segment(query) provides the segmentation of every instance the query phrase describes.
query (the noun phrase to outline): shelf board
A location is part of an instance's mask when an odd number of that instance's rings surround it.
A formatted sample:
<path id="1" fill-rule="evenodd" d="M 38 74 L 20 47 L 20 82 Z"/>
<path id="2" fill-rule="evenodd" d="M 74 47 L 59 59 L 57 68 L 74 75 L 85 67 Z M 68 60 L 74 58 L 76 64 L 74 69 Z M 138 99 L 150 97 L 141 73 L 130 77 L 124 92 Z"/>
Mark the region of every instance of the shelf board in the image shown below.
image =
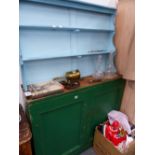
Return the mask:
<path id="1" fill-rule="evenodd" d="M 45 57 L 34 57 L 28 58 L 24 58 L 21 60 L 25 62 L 32 61 L 42 60 L 53 59 L 58 59 L 72 57 L 79 57 L 79 58 L 83 56 L 87 56 L 96 55 L 105 54 L 109 53 L 109 52 L 105 50 L 106 51 L 93 53 L 85 54 L 71 55 L 61 56 L 57 56 L 53 57 L 49 56 Z"/>
<path id="2" fill-rule="evenodd" d="M 116 12 L 116 8 L 113 8 L 99 5 L 88 3 L 87 3 L 80 1 L 80 2 L 72 0 L 66 0 L 68 1 L 62 0 L 20 0 L 20 2 L 25 1 L 36 3 L 38 3 L 50 5 L 54 5 L 62 7 L 77 9 L 89 11 L 94 12 L 96 12 L 110 14 L 115 14 Z"/>
<path id="3" fill-rule="evenodd" d="M 55 31 L 53 30 L 58 31 L 71 31 L 75 32 L 88 31 L 104 32 L 113 32 L 116 30 L 112 29 L 99 29 L 85 28 L 78 28 L 70 27 L 56 26 L 45 26 L 31 25 L 20 25 L 19 28 L 21 29 L 25 29 L 40 30 L 50 30 Z"/>

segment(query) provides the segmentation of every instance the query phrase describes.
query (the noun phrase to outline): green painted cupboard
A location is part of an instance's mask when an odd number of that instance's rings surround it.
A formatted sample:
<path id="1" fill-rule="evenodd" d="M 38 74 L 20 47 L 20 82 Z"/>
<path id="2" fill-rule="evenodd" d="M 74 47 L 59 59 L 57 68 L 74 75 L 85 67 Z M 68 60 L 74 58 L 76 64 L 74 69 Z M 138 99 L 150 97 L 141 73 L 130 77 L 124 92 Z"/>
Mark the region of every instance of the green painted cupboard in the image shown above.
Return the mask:
<path id="1" fill-rule="evenodd" d="M 118 110 L 120 107 L 121 100 L 124 88 L 124 80 L 120 79 L 117 79 L 106 82 L 100 83 L 94 85 L 81 88 L 68 92 L 52 96 L 44 97 L 44 98 L 32 101 L 27 104 L 27 109 L 30 120 L 32 127 L 33 140 L 34 148 L 35 155 L 78 155 L 82 151 L 91 146 L 93 141 L 93 137 L 95 126 L 102 122 L 106 120 L 108 112 L 114 109 Z"/>

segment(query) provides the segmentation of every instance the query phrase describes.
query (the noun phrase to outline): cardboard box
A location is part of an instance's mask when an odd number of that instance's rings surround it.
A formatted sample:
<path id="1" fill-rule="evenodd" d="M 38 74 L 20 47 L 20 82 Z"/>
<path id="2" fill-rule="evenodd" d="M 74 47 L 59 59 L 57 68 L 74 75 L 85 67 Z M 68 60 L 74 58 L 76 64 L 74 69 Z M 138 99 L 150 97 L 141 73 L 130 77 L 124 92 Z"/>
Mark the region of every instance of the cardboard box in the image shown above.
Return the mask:
<path id="1" fill-rule="evenodd" d="M 93 147 L 97 155 L 135 155 L 135 143 L 134 141 L 130 143 L 129 147 L 126 151 L 125 153 L 121 153 L 118 149 L 114 147 L 113 143 L 106 139 L 100 132 L 96 127 L 95 131 L 94 142 Z"/>

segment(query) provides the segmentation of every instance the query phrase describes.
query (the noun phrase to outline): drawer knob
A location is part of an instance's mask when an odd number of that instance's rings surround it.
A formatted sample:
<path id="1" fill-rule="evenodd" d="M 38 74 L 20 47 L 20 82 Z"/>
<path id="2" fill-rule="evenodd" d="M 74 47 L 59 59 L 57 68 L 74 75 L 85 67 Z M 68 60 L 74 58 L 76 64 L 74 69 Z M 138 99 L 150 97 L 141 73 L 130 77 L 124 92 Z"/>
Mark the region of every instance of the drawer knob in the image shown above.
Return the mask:
<path id="1" fill-rule="evenodd" d="M 74 99 L 78 99 L 79 98 L 77 94 L 76 96 L 75 94 Z"/>

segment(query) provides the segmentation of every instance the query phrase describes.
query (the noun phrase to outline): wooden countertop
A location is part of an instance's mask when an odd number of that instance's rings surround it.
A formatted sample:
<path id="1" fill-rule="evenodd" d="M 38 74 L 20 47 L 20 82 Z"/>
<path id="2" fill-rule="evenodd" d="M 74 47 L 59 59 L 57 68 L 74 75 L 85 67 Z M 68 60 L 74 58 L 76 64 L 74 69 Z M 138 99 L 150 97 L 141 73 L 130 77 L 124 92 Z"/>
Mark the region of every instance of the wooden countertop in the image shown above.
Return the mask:
<path id="1" fill-rule="evenodd" d="M 123 77 L 117 74 L 114 75 L 110 77 L 103 76 L 105 77 L 100 81 L 97 82 L 93 81 L 93 77 L 91 76 L 89 76 L 81 78 L 80 83 L 80 87 L 73 89 L 64 89 L 64 91 L 60 93 L 52 94 L 41 98 L 35 99 L 27 99 L 27 104 L 31 103 L 31 102 L 46 98 L 46 97 L 50 96 L 54 96 L 56 95 L 65 93 L 70 92 L 83 88 L 90 86 L 92 86 L 98 84 L 104 83 L 110 81 L 122 78 Z"/>
<path id="2" fill-rule="evenodd" d="M 69 92 L 73 90 L 76 90 L 77 89 L 86 87 L 91 86 L 102 83 L 106 83 L 104 82 L 115 80 L 121 78 L 121 76 L 116 74 L 115 75 L 109 78 L 104 77 L 101 81 L 96 81 L 96 82 L 92 80 L 94 80 L 92 76 L 85 77 L 80 80 L 80 87 L 79 87 L 75 89 L 70 89 L 72 90 L 65 89 L 64 92 Z"/>

